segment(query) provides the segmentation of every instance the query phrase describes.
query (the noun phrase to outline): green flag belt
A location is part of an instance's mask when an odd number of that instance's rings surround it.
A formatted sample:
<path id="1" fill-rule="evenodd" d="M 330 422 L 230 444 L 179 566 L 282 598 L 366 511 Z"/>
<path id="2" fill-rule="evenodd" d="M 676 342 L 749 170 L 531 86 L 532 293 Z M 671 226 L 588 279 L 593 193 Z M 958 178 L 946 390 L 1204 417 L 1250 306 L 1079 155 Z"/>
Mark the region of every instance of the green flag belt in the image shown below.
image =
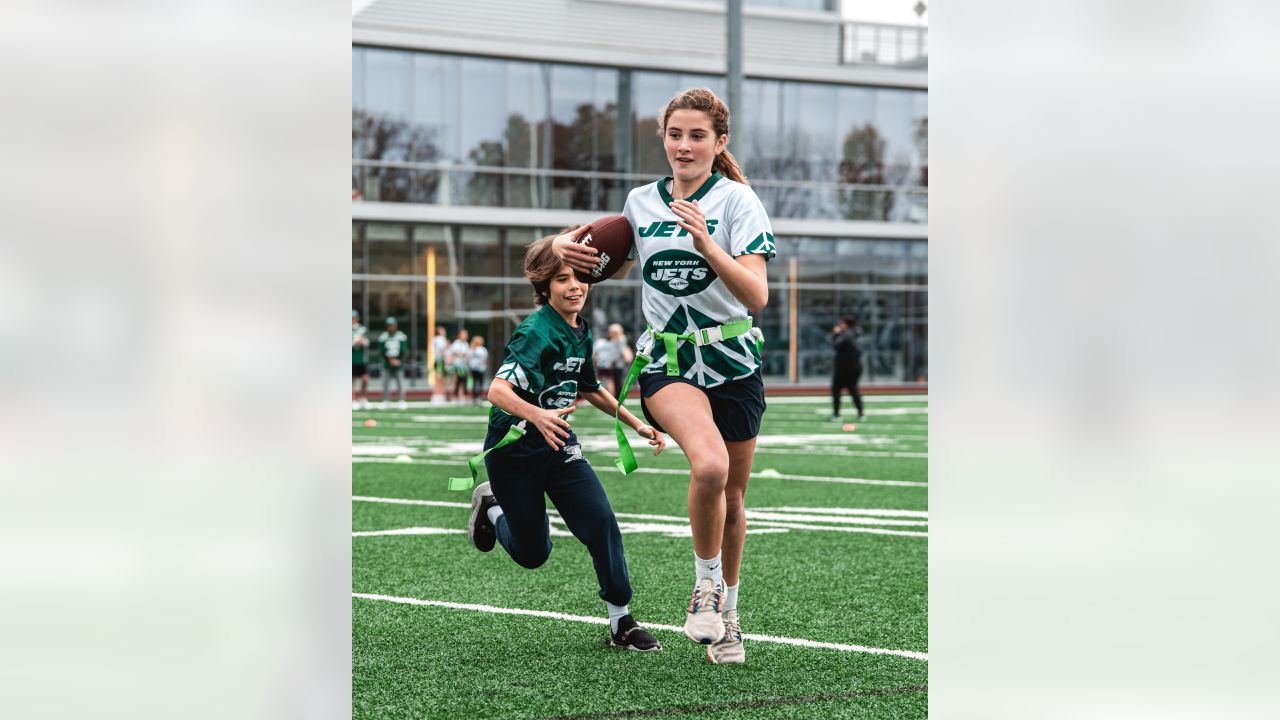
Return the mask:
<path id="1" fill-rule="evenodd" d="M 477 478 L 479 467 L 489 453 L 493 451 L 511 444 L 520 439 L 525 433 L 526 421 L 522 420 L 518 423 L 511 425 L 505 436 L 494 446 L 476 455 L 467 462 L 470 472 L 470 477 L 451 477 L 448 481 L 448 488 L 452 491 L 464 491 L 471 490 Z"/>
<path id="2" fill-rule="evenodd" d="M 755 337 L 758 352 L 763 353 L 763 333 L 753 327 L 753 318 L 749 317 L 742 320 L 711 328 L 700 329 L 695 332 L 685 334 L 658 332 L 649 327 L 649 331 L 655 342 L 662 341 L 666 351 L 666 375 L 680 376 L 676 347 L 679 341 L 693 342 L 697 346 L 709 345 L 750 333 Z M 615 432 L 620 456 L 615 462 L 616 467 L 626 476 L 638 467 L 634 454 L 622 428 L 620 413 L 631 386 L 645 367 L 652 362 L 652 357 L 644 351 L 638 351 L 629 369 L 621 390 L 617 398 L 618 404 L 615 413 Z"/>

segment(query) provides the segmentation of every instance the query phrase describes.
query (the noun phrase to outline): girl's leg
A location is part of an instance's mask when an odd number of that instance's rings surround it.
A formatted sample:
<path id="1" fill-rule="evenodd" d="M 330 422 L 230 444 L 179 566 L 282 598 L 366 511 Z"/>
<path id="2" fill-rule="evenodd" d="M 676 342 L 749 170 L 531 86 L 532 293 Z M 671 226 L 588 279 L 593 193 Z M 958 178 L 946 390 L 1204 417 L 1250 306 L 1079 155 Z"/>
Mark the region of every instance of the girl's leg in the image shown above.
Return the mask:
<path id="1" fill-rule="evenodd" d="M 700 389 L 685 383 L 671 383 L 644 400 L 646 408 L 683 450 L 691 465 L 691 481 L 688 494 L 688 505 L 695 553 L 699 558 L 712 559 L 720 552 L 725 520 L 725 490 L 729 469 L 729 458 L 725 442 L 715 424 L 707 397 Z"/>
<path id="2" fill-rule="evenodd" d="M 725 491 L 726 507 L 722 545 L 723 572 L 726 586 L 738 586 L 746 530 L 745 513 L 745 495 L 753 461 L 756 438 L 745 441 L 726 443 L 729 460 L 728 478 Z"/>

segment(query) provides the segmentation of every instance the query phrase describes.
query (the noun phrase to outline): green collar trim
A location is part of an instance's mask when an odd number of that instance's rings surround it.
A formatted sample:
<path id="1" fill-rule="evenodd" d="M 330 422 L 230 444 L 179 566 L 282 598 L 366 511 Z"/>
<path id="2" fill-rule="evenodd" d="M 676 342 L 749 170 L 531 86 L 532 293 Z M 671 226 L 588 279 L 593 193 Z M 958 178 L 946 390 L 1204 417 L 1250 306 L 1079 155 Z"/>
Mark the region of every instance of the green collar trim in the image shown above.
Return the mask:
<path id="1" fill-rule="evenodd" d="M 713 172 L 694 194 L 685 199 L 690 202 L 698 200 L 705 196 L 709 191 L 722 177 L 718 172 Z M 659 193 L 665 204 L 669 204 L 675 200 L 667 189 L 667 183 L 674 180 L 670 175 L 657 182 L 657 188 Z"/>

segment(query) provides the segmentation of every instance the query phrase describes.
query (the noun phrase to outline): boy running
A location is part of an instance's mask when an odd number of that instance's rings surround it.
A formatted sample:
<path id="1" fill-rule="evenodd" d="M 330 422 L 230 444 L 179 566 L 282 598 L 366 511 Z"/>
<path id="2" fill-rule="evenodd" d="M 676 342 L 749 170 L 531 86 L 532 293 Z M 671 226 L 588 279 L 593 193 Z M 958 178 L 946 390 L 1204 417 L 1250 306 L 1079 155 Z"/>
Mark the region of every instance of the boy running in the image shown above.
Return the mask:
<path id="1" fill-rule="evenodd" d="M 599 385 L 592 361 L 592 334 L 585 319 L 579 315 L 590 288 L 552 253 L 553 235 L 531 243 L 525 255 L 524 274 L 533 283 L 538 310 L 519 325 L 506 347 L 502 363 L 487 393 L 492 406 L 484 448 L 489 480 L 474 489 L 468 531 L 474 546 L 484 553 L 493 549 L 496 540 L 519 565 L 532 570 L 544 564 L 552 549 L 544 496 L 550 498 L 574 536 L 586 545 L 593 561 L 602 599 L 606 602 L 611 631 L 606 644 L 638 651 L 659 651 L 662 645 L 633 619 L 628 606 L 632 593 L 620 530 L 605 492 L 565 417 L 574 410 L 579 395 L 611 417 L 617 408 L 617 400 Z M 623 408 L 620 417 L 660 453 L 665 446 L 665 437 Z M 515 425 L 535 430 L 502 447 L 496 447 Z"/>

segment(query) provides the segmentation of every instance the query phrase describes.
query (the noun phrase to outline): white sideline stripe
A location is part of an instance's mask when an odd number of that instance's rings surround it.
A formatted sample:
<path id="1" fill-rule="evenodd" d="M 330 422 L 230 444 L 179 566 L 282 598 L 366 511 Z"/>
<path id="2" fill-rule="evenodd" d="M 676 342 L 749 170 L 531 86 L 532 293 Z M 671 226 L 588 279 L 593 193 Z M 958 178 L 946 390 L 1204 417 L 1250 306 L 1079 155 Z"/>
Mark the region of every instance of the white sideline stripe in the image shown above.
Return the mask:
<path id="1" fill-rule="evenodd" d="M 927 518 L 928 511 L 881 509 L 830 508 L 825 507 L 764 507 L 755 509 L 759 511 L 776 512 L 813 513 L 836 515 L 854 515 L 893 516 Z"/>
<path id="2" fill-rule="evenodd" d="M 909 487 L 928 487 L 925 482 L 818 476 L 806 476 L 767 472 L 753 472 L 750 477 L 757 478 L 839 483 L 844 484 L 855 484 Z M 456 466 L 460 463 L 446 460 L 424 459 L 415 459 L 407 462 L 377 457 L 352 457 L 352 463 L 360 462 Z M 638 468 L 634 473 L 686 476 L 690 475 L 688 470 L 657 468 Z M 610 464 L 601 466 L 592 465 L 597 472 L 621 473 L 616 467 Z"/>
<path id="3" fill-rule="evenodd" d="M 404 528 L 376 531 L 358 531 L 352 533 L 352 537 L 361 537 L 407 535 L 433 535 L 456 534 L 465 534 L 466 531 L 459 529 L 422 527 L 412 527 L 408 528 Z"/>
<path id="4" fill-rule="evenodd" d="M 388 498 L 361 496 L 352 496 L 352 501 L 379 503 L 417 505 L 458 508 L 471 508 L 471 503 L 410 499 Z"/>
<path id="5" fill-rule="evenodd" d="M 803 455 L 810 456 L 817 455 L 827 457 L 861 457 L 927 459 L 929 456 L 927 452 L 895 451 L 857 451 L 851 450 L 843 451 L 837 450 L 833 451 L 827 450 L 783 448 L 763 448 L 757 447 L 755 454 Z"/>
<path id="6" fill-rule="evenodd" d="M 880 517 L 858 517 L 812 514 L 784 513 L 769 512 L 747 509 L 746 514 L 747 520 L 794 521 L 835 524 L 873 525 L 894 526 L 928 526 L 927 520 L 919 519 L 892 519 Z"/>
<path id="7" fill-rule="evenodd" d="M 760 526 L 794 529 L 876 534 L 927 538 L 929 533 L 923 532 L 900 530 L 893 530 L 864 527 L 851 527 L 832 525 L 813 525 L 800 523 L 759 520 L 751 520 L 755 525 Z M 750 520 L 750 510 L 747 516 Z"/>
<path id="8" fill-rule="evenodd" d="M 753 525 L 763 528 L 778 528 L 894 535 L 913 537 L 928 537 L 928 532 L 922 532 L 862 527 L 847 527 L 839 524 L 856 522 L 881 525 L 924 524 L 874 518 L 857 518 L 796 515 L 791 516 L 775 513 L 762 514 L 752 509 L 747 509 L 746 515 Z M 361 496 L 353 496 L 352 501 L 461 508 L 469 508 L 471 504 L 449 502 Z M 615 516 L 621 519 L 648 520 L 670 523 L 681 523 L 680 532 L 688 527 L 688 519 L 684 517 L 651 514 L 615 512 Z M 632 532 L 676 532 L 676 527 L 648 528 L 642 525 L 635 525 Z M 548 509 L 548 514 L 554 522 L 564 523 L 559 513 Z M 809 524 L 804 521 L 834 523 L 830 525 L 819 525 Z M 556 535 L 558 528 L 552 528 L 552 534 Z M 379 534 L 394 534 L 382 530 Z"/>
<path id="9" fill-rule="evenodd" d="M 551 611 L 505 608 L 486 605 L 422 599 L 353 592 L 351 597 L 368 600 L 383 601 L 411 605 L 426 606 L 500 614 L 543 618 L 597 625 L 608 625 L 608 618 L 573 615 Z M 743 633 L 744 639 L 803 647 L 896 656 L 928 662 L 928 654 L 914 651 L 876 648 L 858 645 L 821 642 L 803 639 Z M 644 628 L 651 630 L 660 630 L 683 634 L 683 627 L 645 623 Z"/>
<path id="10" fill-rule="evenodd" d="M 775 479 L 852 484 L 909 487 L 928 487 L 928 482 L 890 480 L 882 480 L 858 478 L 845 478 L 825 476 L 814 476 L 777 473 L 765 473 L 758 472 L 750 474 L 752 478 Z"/>

